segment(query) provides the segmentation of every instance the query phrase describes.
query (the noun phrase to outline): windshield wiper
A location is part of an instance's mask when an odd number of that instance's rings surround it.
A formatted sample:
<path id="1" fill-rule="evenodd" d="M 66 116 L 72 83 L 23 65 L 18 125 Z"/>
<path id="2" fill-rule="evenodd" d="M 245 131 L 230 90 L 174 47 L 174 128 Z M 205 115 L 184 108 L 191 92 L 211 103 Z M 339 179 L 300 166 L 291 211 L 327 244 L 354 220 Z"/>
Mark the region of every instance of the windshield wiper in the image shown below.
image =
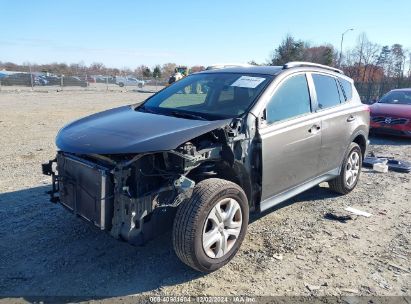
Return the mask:
<path id="1" fill-rule="evenodd" d="M 203 117 L 198 115 L 185 112 L 173 111 L 170 114 L 177 117 L 193 119 L 202 120 L 208 120 Z"/>

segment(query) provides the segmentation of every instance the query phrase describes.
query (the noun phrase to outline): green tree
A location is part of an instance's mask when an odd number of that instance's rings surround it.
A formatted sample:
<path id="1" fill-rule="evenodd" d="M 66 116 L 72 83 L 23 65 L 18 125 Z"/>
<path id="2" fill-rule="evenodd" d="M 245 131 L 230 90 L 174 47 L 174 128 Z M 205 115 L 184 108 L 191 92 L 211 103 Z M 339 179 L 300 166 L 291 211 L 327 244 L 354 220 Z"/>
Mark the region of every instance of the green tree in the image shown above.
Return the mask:
<path id="1" fill-rule="evenodd" d="M 152 76 L 152 72 L 151 72 L 150 68 L 146 67 L 145 68 L 143 71 L 143 76 L 146 77 L 150 77 Z"/>
<path id="2" fill-rule="evenodd" d="M 305 47 L 306 44 L 302 40 L 297 40 L 293 37 L 291 35 L 287 35 L 280 45 L 275 49 L 271 57 L 269 64 L 272 65 L 282 65 L 288 62 L 293 61 L 302 61 Z"/>
<path id="3" fill-rule="evenodd" d="M 405 53 L 401 44 L 393 44 L 391 48 L 391 52 L 392 56 L 394 72 L 394 77 L 398 79 L 399 80 L 403 78 L 405 62 L 406 58 Z"/>
<path id="4" fill-rule="evenodd" d="M 153 70 L 152 75 L 155 78 L 161 78 L 161 69 L 159 65 L 156 65 Z"/>

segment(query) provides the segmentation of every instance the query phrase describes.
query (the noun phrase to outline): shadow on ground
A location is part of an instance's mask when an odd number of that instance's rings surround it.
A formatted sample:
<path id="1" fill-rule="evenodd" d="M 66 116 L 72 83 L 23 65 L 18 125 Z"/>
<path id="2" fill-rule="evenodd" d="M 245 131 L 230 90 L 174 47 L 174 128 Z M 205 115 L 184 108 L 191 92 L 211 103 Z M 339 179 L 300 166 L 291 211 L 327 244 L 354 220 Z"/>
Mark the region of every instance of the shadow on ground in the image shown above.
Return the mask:
<path id="1" fill-rule="evenodd" d="M 194 280 L 203 275 L 192 270 L 180 262 L 173 252 L 170 233 L 161 236 L 142 247 L 134 247 L 124 242 L 116 240 L 57 205 L 50 203 L 45 193 L 50 186 L 42 186 L 8 193 L 0 194 L 0 297 L 23 297 L 30 302 L 74 302 L 123 296 L 138 295 L 144 292 L 153 293 L 166 286 L 171 286 Z M 250 218 L 251 223 L 272 212 L 294 203 L 304 203 L 316 200 L 339 196 L 327 188 L 317 186 L 261 214 L 255 214 Z"/>
<path id="2" fill-rule="evenodd" d="M 0 297 L 24 297 L 29 301 L 40 301 L 34 296 L 60 296 L 58 302 L 108 298 L 106 297 L 133 295 L 156 290 L 169 285 L 175 285 L 195 279 L 201 276 L 180 262 L 173 252 L 170 233 L 162 236 L 142 247 L 135 247 L 114 239 L 71 214 L 60 206 L 50 203 L 45 193 L 50 186 L 42 186 L 13 192 L 0 194 Z"/>
<path id="3" fill-rule="evenodd" d="M 329 198 L 335 198 L 341 196 L 327 187 L 316 186 L 298 195 L 279 204 L 261 213 L 256 213 L 250 216 L 250 223 L 256 221 L 270 213 L 274 212 L 281 209 L 296 203 L 308 203 L 315 200 L 321 200 Z"/>
<path id="4" fill-rule="evenodd" d="M 386 135 L 374 134 L 370 134 L 369 140 L 371 145 L 379 146 L 382 145 L 389 145 L 396 146 L 411 145 L 411 138 L 407 138 L 403 137 Z"/>

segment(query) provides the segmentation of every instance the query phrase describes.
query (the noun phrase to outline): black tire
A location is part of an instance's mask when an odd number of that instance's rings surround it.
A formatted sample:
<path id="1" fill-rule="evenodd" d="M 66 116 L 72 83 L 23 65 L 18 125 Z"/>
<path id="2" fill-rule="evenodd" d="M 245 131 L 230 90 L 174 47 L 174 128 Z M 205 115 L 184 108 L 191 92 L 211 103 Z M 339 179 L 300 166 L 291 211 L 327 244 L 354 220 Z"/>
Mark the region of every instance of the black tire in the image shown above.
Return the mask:
<path id="1" fill-rule="evenodd" d="M 358 182 L 360 176 L 362 165 L 363 157 L 362 152 L 360 147 L 356 142 L 352 142 L 349 147 L 348 151 L 345 156 L 342 165 L 340 175 L 334 179 L 328 182 L 330 189 L 338 193 L 343 194 L 347 194 L 353 190 L 356 186 Z M 348 184 L 346 180 L 347 169 L 348 161 L 353 153 L 357 153 L 359 156 L 359 170 L 355 182 L 351 185 Z"/>
<path id="2" fill-rule="evenodd" d="M 120 82 L 119 85 L 119 87 L 124 87 L 124 83 Z"/>
<path id="3" fill-rule="evenodd" d="M 138 88 L 142 88 L 143 86 L 142 82 L 141 84 L 140 82 L 138 85 Z"/>
<path id="4" fill-rule="evenodd" d="M 212 178 L 201 181 L 194 188 L 191 198 L 181 203 L 177 211 L 173 227 L 173 246 L 176 254 L 182 262 L 196 270 L 208 273 L 216 270 L 222 267 L 230 261 L 237 252 L 245 236 L 248 224 L 249 214 L 248 200 L 243 190 L 237 184 L 221 179 Z M 203 234 L 203 229 L 210 212 L 215 206 L 219 202 L 225 198 L 232 198 L 236 200 L 240 206 L 242 217 L 241 229 L 239 234 L 231 249 L 224 255 L 218 258 L 210 258 L 203 248 L 202 240 Z"/>

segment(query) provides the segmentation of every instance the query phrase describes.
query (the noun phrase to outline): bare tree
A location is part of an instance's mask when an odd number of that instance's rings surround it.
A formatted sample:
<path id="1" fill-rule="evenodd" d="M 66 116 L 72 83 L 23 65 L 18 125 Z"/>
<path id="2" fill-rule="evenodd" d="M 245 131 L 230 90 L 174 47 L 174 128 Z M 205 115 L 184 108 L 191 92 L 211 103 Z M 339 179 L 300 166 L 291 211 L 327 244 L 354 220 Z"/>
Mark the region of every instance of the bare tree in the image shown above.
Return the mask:
<path id="1" fill-rule="evenodd" d="M 203 71 L 205 70 L 205 67 L 201 65 L 194 65 L 196 66 L 193 66 L 190 68 L 190 72 L 193 73 Z"/>
<path id="2" fill-rule="evenodd" d="M 322 64 L 329 65 L 331 66 L 336 64 L 337 57 L 337 53 L 332 45 L 324 45 L 309 47 L 307 43 L 306 42 L 306 46 L 303 51 L 302 58 L 303 61 L 307 61 Z"/>
<path id="3" fill-rule="evenodd" d="M 165 63 L 167 64 L 163 64 L 161 68 L 161 72 L 163 76 L 163 77 L 167 77 L 167 78 L 171 76 L 174 72 L 176 65 L 175 63 Z"/>

